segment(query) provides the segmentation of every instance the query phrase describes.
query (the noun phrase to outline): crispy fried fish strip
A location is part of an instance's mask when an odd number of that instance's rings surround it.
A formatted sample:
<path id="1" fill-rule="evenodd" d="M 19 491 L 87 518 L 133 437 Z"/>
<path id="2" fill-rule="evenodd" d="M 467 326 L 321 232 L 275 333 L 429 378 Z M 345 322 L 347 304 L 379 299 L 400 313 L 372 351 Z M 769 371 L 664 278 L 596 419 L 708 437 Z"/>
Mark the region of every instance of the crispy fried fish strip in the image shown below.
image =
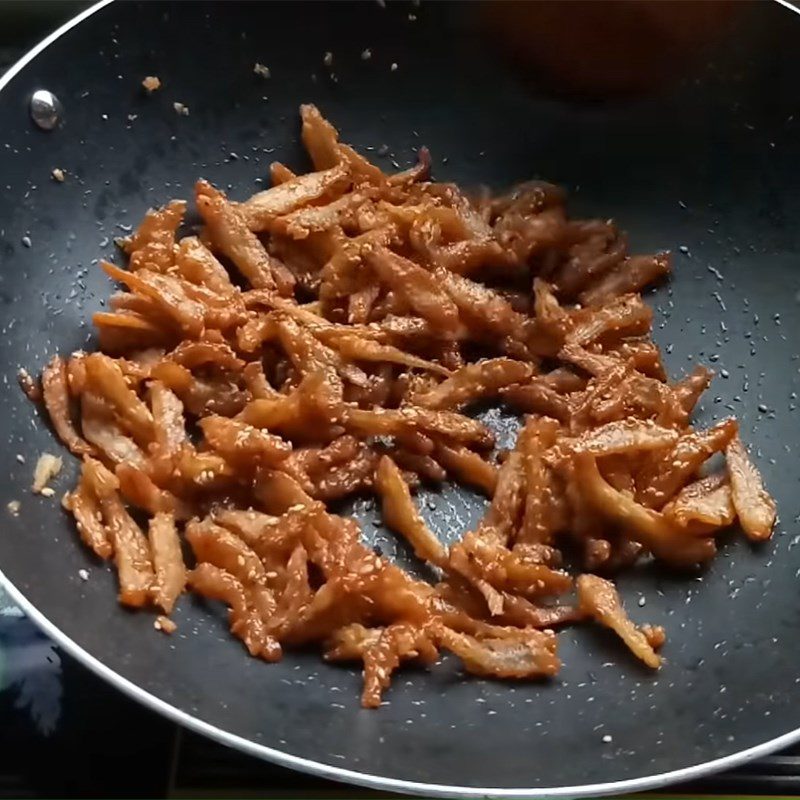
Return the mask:
<path id="1" fill-rule="evenodd" d="M 763 485 L 761 475 L 750 459 L 744 446 L 738 436 L 734 436 L 727 445 L 725 450 L 728 472 L 731 484 L 733 504 L 742 527 L 747 536 L 754 541 L 763 541 L 771 537 L 776 517 L 776 504 Z"/>
<path id="2" fill-rule="evenodd" d="M 584 574 L 577 577 L 576 585 L 580 607 L 590 616 L 602 625 L 611 629 L 621 638 L 635 656 L 651 668 L 658 669 L 661 664 L 661 658 L 654 650 L 643 631 L 637 628 L 629 618 L 624 609 L 617 590 L 611 582 L 592 574 Z"/>
<path id="3" fill-rule="evenodd" d="M 410 406 L 406 406 L 396 409 L 367 409 L 345 408 L 343 423 L 348 430 L 363 436 L 395 436 L 414 431 L 441 436 L 458 443 L 471 444 L 480 447 L 490 447 L 493 442 L 493 435 L 482 423 L 462 415 L 447 411 L 437 411 Z"/>
<path id="4" fill-rule="evenodd" d="M 174 517 L 167 513 L 159 513 L 150 519 L 148 534 L 149 543 L 154 565 L 155 577 L 150 589 L 153 602 L 161 608 L 165 614 L 170 615 L 176 601 L 185 588 L 187 574 Z"/>
<path id="5" fill-rule="evenodd" d="M 269 662 L 280 660 L 282 653 L 281 647 L 275 639 L 267 633 L 264 621 L 253 605 L 242 583 L 229 573 L 209 563 L 200 563 L 189 573 L 188 580 L 190 587 L 197 593 L 209 599 L 220 600 L 229 605 L 229 619 L 232 633 L 242 640 L 250 655 L 259 657 Z"/>
<path id="6" fill-rule="evenodd" d="M 152 440 L 154 431 L 152 414 L 145 404 L 128 385 L 118 364 L 112 359 L 99 353 L 93 353 L 85 359 L 87 386 L 98 394 L 111 405 L 120 424 L 128 430 L 140 445 L 145 446 Z"/>
<path id="7" fill-rule="evenodd" d="M 70 409 L 70 398 L 67 369 L 63 360 L 58 356 L 54 356 L 42 372 L 42 392 L 45 405 L 54 428 L 61 441 L 77 456 L 81 456 L 92 453 L 92 446 L 80 436 L 72 420 Z"/>
<path id="8" fill-rule="evenodd" d="M 610 521 L 621 526 L 630 537 L 640 542 L 652 552 L 655 557 L 675 566 L 689 566 L 707 561 L 717 552 L 712 538 L 695 538 L 683 531 L 662 514 L 636 502 L 628 495 L 613 488 L 600 474 L 595 457 L 589 454 L 578 454 L 575 459 L 575 475 L 580 494 L 593 509 Z"/>
<path id="9" fill-rule="evenodd" d="M 274 466 L 281 463 L 291 452 L 291 445 L 278 437 L 240 421 L 214 415 L 205 417 L 198 422 L 208 445 L 233 465 L 245 470 L 261 465 Z"/>
<path id="10" fill-rule="evenodd" d="M 556 654 L 556 640 L 552 631 L 525 630 L 513 628 L 507 630 L 508 635 L 501 638 L 478 638 L 454 631 L 440 624 L 436 629 L 435 638 L 438 644 L 458 656 L 467 671 L 480 676 L 508 679 L 540 679 L 554 676 L 560 668 L 560 662 Z"/>
<path id="11" fill-rule="evenodd" d="M 202 305 L 187 294 L 181 280 L 170 274 L 164 274 L 143 268 L 134 273 L 121 269 L 110 263 L 103 261 L 101 266 L 108 275 L 124 284 L 133 292 L 147 298 L 166 316 L 179 327 L 182 333 L 189 338 L 198 338 L 204 330 L 204 309 Z"/>
<path id="12" fill-rule="evenodd" d="M 664 507 L 663 513 L 672 519 L 679 525 L 691 531 L 706 534 L 732 525 L 736 517 L 736 511 L 733 504 L 732 489 L 724 474 L 718 473 L 701 479 L 688 485 L 671 501 Z"/>
<path id="13" fill-rule="evenodd" d="M 279 262 L 270 256 L 255 234 L 249 228 L 247 222 L 239 210 L 229 203 L 223 194 L 205 181 L 198 181 L 195 192 L 197 208 L 207 227 L 208 233 L 214 247 L 233 262 L 238 269 L 255 289 L 276 289 L 284 296 L 292 294 L 294 283 L 293 275 Z"/>
<path id="14" fill-rule="evenodd" d="M 375 478 L 375 486 L 381 498 L 383 517 L 387 525 L 405 538 L 411 545 L 418 558 L 441 567 L 447 563 L 447 555 L 444 547 L 426 525 L 414 503 L 408 487 L 398 467 L 390 457 L 383 455 L 378 464 Z"/>
<path id="15" fill-rule="evenodd" d="M 690 431 L 682 435 L 672 447 L 654 456 L 652 460 L 643 467 L 636 479 L 639 499 L 649 508 L 659 509 L 695 475 L 697 471 L 708 458 L 715 453 L 725 449 L 737 434 L 738 425 L 734 419 L 726 419 L 707 430 L 698 432 Z"/>
<path id="16" fill-rule="evenodd" d="M 131 237 L 122 241 L 122 248 L 126 254 L 130 256 L 129 269 L 135 271 L 146 268 L 165 273 L 174 263 L 174 249 L 176 232 L 183 220 L 186 208 L 186 202 L 182 200 L 174 200 L 162 209 L 149 210 L 140 226 Z"/>
<path id="17" fill-rule="evenodd" d="M 351 181 L 348 168 L 342 164 L 338 164 L 332 168 L 291 178 L 271 188 L 254 195 L 238 207 L 250 230 L 256 232 L 269 230 L 274 219 L 319 200 L 324 196 L 333 194 L 346 189 Z"/>
<path id="18" fill-rule="evenodd" d="M 496 358 L 480 361 L 464 366 L 446 380 L 428 392 L 414 395 L 412 400 L 416 405 L 439 410 L 456 410 L 470 403 L 494 397 L 504 387 L 526 381 L 531 378 L 534 369 L 528 364 L 508 358 Z"/>
<path id="19" fill-rule="evenodd" d="M 478 454 L 462 445 L 452 445 L 441 442 L 436 444 L 435 457 L 448 473 L 460 482 L 476 487 L 482 491 L 488 496 L 493 496 L 497 485 L 497 468 Z"/>
<path id="20" fill-rule="evenodd" d="M 404 660 L 417 660 L 427 664 L 434 663 L 438 657 L 438 652 L 426 629 L 407 623 L 396 623 L 381 629 L 369 629 L 358 623 L 353 623 L 336 631 L 327 644 L 325 659 L 331 661 L 361 659 L 364 664 L 364 682 L 361 701 L 364 708 L 376 708 L 380 706 L 383 692 L 389 687 L 392 675 Z"/>
<path id="21" fill-rule="evenodd" d="M 442 331 L 454 331 L 458 327 L 459 319 L 458 308 L 434 275 L 405 258 L 392 252 L 384 247 L 376 247 L 367 254 L 367 262 L 374 269 L 378 279 L 400 295 L 414 312 Z"/>
<path id="22" fill-rule="evenodd" d="M 113 547 L 119 582 L 119 602 L 134 607 L 141 607 L 148 602 L 151 588 L 155 575 L 148 541 L 137 524 L 127 512 L 118 494 L 118 480 L 98 461 L 85 456 L 83 470 L 86 481 L 98 499 L 109 540 Z"/>

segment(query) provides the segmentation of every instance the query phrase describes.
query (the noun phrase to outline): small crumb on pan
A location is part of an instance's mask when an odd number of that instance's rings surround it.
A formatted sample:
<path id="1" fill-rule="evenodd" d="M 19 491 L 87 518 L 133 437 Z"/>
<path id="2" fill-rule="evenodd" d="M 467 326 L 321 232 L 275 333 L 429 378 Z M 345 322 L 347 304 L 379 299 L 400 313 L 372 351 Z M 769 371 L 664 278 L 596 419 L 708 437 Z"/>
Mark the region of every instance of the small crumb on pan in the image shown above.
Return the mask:
<path id="1" fill-rule="evenodd" d="M 49 497 L 53 496 L 54 490 L 47 485 L 51 479 L 57 475 L 60 471 L 63 463 L 61 458 L 48 453 L 43 453 L 38 460 L 34 472 L 33 482 L 31 487 L 33 492 Z"/>
<path id="2" fill-rule="evenodd" d="M 155 629 L 169 635 L 173 633 L 177 628 L 176 623 L 166 616 L 160 615 L 155 620 L 153 624 Z"/>

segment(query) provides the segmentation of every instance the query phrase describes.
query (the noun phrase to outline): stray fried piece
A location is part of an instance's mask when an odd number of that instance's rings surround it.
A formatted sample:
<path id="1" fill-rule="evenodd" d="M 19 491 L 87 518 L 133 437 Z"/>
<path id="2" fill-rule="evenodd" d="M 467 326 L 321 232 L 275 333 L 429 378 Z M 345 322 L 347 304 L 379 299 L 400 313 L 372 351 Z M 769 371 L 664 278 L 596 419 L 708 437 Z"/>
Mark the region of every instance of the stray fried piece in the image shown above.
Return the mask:
<path id="1" fill-rule="evenodd" d="M 376 473 L 375 486 L 382 499 L 382 511 L 384 519 L 389 527 L 399 533 L 410 543 L 418 557 L 437 566 L 443 566 L 447 561 L 446 551 L 424 522 L 414 504 L 408 487 L 400 471 L 392 459 L 384 455 L 379 461 Z"/>
<path id="2" fill-rule="evenodd" d="M 633 654 L 651 668 L 656 669 L 661 666 L 661 658 L 654 650 L 644 632 L 636 627 L 627 616 L 617 591 L 612 583 L 595 575 L 585 574 L 577 578 L 576 587 L 581 608 L 599 623 L 615 631 L 628 647 Z"/>
<path id="3" fill-rule="evenodd" d="M 445 470 L 460 482 L 476 487 L 490 497 L 494 494 L 497 484 L 497 468 L 478 454 L 462 445 L 451 445 L 444 443 L 437 443 L 435 457 Z"/>
<path id="4" fill-rule="evenodd" d="M 764 488 L 760 474 L 748 457 L 747 451 L 737 435 L 728 444 L 725 451 L 729 477 L 730 478 L 733 504 L 743 529 L 749 538 L 756 542 L 770 538 L 776 517 L 776 506 L 774 501 Z"/>

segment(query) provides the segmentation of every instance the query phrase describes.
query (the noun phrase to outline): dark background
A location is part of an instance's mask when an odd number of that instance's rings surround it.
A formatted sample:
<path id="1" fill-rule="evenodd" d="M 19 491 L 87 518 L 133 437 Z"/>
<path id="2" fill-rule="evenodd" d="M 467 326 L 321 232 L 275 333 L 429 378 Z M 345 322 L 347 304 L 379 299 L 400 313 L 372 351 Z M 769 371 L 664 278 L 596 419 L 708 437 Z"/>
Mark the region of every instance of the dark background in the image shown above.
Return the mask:
<path id="1" fill-rule="evenodd" d="M 0 797 L 81 796 L 305 796 L 374 795 L 283 770 L 243 756 L 181 730 L 126 699 L 54 647 L 7 603 L 0 599 Z M 41 37 L 87 4 L 65 0 L 20 2 L 0 2 L 0 72 L 6 68 Z M 761 760 L 738 771 L 682 788 L 686 792 L 793 794 L 800 793 L 800 757 L 789 753 Z"/>

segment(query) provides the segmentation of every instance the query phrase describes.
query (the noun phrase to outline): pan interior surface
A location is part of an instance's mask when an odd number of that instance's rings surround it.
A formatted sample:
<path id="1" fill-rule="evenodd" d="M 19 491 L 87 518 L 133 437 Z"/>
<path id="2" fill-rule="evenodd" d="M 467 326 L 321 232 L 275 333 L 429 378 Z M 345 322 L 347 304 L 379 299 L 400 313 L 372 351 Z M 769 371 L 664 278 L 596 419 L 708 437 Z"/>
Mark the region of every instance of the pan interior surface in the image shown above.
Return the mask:
<path id="1" fill-rule="evenodd" d="M 793 77 L 800 66 L 796 18 L 776 4 L 759 4 L 740 18 L 736 32 L 682 78 L 650 95 L 592 104 L 543 96 L 488 49 L 468 5 L 128 3 L 107 5 L 61 36 L 10 80 L 0 95 L 4 131 L 0 140 L 0 362 L 5 366 L 0 401 L 1 508 L 20 499 L 21 513 L 5 518 L 0 555 L 1 572 L 56 629 L 107 668 L 229 743 L 300 768 L 385 788 L 454 793 L 577 794 L 658 784 L 669 774 L 731 757 L 796 731 L 800 693 L 798 574 L 800 570 L 796 394 L 800 389 L 800 274 L 796 219 L 800 218 L 800 120 Z M 91 346 L 90 313 L 100 308 L 111 289 L 94 260 L 117 257 L 112 241 L 138 222 L 148 207 L 191 194 L 194 179 L 204 176 L 238 200 L 265 186 L 271 160 L 306 169 L 296 112 L 300 102 L 315 102 L 351 143 L 388 170 L 413 163 L 421 143 L 431 148 L 436 179 L 498 189 L 538 176 L 568 187 L 573 214 L 615 218 L 629 233 L 634 251 L 673 250 L 676 264 L 671 282 L 648 297 L 656 309 L 656 334 L 674 376 L 707 362 L 718 374 L 695 419 L 704 424 L 734 413 L 781 512 L 774 539 L 758 549 L 731 535 L 706 573 L 679 577 L 643 567 L 619 580 L 632 617 L 667 628 L 666 663 L 656 675 L 645 672 L 610 634 L 586 628 L 565 631 L 559 639 L 564 668 L 558 679 L 548 684 L 498 684 L 463 675 L 449 659 L 429 672 L 401 670 L 378 712 L 359 708 L 359 671 L 325 665 L 316 653 L 293 653 L 274 666 L 251 659 L 229 634 L 222 610 L 185 599 L 173 615 L 179 629 L 170 639 L 154 632 L 152 615 L 127 613 L 117 606 L 114 574 L 87 556 L 56 500 L 74 479 L 74 464 L 59 478 L 56 499 L 37 498 L 28 491 L 37 454 L 57 448 L 48 426 L 15 385 L 19 366 L 36 373 L 49 354 Z M 449 541 L 476 521 L 485 501 L 455 487 L 421 495 L 423 515 Z M 45 134 L 28 121 L 27 99 L 39 87 L 55 92 L 64 106 L 64 126 Z M 379 524 L 374 505 L 363 500 L 353 507 L 368 539 L 407 564 L 410 554 Z M 139 85 L 146 75 L 158 75 L 162 89 L 148 97 Z M 253 72 L 256 61 L 269 67 L 269 79 Z M 54 167 L 68 174 L 63 184 L 50 179 Z M 495 413 L 500 431 L 513 426 Z"/>

